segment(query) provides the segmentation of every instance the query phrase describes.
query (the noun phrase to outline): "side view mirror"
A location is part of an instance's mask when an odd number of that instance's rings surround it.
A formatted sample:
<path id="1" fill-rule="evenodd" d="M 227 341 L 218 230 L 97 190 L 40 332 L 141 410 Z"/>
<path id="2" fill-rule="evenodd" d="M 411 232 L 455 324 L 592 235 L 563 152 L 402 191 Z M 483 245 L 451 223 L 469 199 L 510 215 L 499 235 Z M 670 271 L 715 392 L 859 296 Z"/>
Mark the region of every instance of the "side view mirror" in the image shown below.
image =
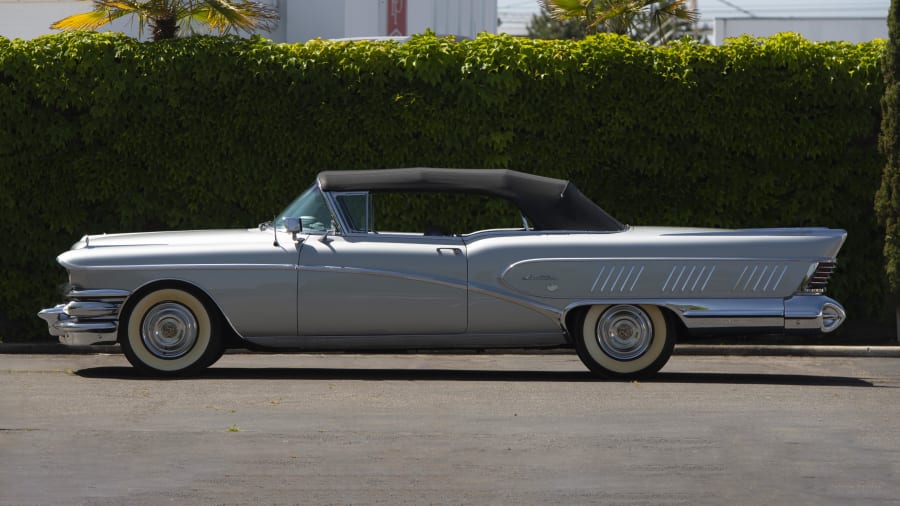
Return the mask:
<path id="1" fill-rule="evenodd" d="M 300 218 L 286 217 L 283 220 L 283 222 L 287 232 L 292 233 L 297 233 L 302 232 L 303 228 L 302 226 L 302 222 Z"/>

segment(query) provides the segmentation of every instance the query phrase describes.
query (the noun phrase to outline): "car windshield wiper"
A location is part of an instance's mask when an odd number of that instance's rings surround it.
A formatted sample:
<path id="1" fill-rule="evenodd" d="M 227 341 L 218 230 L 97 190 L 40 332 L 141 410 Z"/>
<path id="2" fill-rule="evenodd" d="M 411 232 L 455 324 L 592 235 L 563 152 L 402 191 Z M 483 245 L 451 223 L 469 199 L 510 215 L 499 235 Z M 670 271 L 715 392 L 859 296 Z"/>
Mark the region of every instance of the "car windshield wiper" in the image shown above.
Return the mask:
<path id="1" fill-rule="evenodd" d="M 264 231 L 268 229 L 273 227 L 273 221 L 269 221 L 263 222 L 259 224 L 259 227 L 260 231 Z"/>

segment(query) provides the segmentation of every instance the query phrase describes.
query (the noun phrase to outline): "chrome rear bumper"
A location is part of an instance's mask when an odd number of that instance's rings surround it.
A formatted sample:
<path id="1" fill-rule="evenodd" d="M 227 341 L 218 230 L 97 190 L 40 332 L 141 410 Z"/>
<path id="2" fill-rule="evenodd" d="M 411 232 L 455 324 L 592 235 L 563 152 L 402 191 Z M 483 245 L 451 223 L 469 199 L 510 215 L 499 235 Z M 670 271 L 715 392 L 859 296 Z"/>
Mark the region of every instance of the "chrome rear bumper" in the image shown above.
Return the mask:
<path id="1" fill-rule="evenodd" d="M 843 307 L 835 301 L 825 296 L 805 295 L 797 295 L 784 301 L 784 328 L 787 333 L 812 331 L 824 333 L 828 333 L 838 328 L 846 318 L 846 313 Z"/>
<path id="2" fill-rule="evenodd" d="M 65 296 L 70 302 L 40 311 L 37 316 L 47 321 L 50 335 L 58 336 L 61 343 L 67 345 L 78 346 L 115 343 L 117 339 L 118 317 L 121 305 L 131 292 L 121 290 L 79 290 L 75 289 L 68 292 Z"/>
<path id="3" fill-rule="evenodd" d="M 800 294 L 785 299 L 724 299 L 714 300 L 668 301 L 664 306 L 673 310 L 691 331 L 703 333 L 716 333 L 720 331 L 758 333 L 816 334 L 833 332 L 846 320 L 845 310 L 839 303 L 824 295 Z"/>
<path id="4" fill-rule="evenodd" d="M 831 332 L 837 329 L 846 318 L 846 313 L 839 303 L 821 294 L 797 294 L 788 298 L 732 298 L 710 299 L 617 299 L 613 301 L 602 299 L 579 301 L 564 308 L 561 314 L 561 321 L 565 323 L 568 312 L 576 308 L 592 305 L 627 304 L 643 304 L 665 307 L 673 312 L 692 335 L 755 334 L 818 334 Z"/>

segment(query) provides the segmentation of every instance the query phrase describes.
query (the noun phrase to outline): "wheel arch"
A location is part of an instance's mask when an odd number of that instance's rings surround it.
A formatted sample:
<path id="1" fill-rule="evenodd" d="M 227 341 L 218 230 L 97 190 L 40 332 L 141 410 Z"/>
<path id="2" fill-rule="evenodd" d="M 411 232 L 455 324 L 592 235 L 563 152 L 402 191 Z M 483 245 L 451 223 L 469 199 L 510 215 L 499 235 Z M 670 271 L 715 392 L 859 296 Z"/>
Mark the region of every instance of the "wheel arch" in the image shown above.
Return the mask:
<path id="1" fill-rule="evenodd" d="M 119 311 L 119 324 L 117 332 L 117 341 L 121 342 L 127 330 L 121 323 L 121 317 L 133 308 L 135 304 L 148 294 L 154 291 L 162 289 L 178 289 L 183 290 L 197 297 L 212 310 L 216 312 L 222 323 L 221 329 L 226 348 L 239 347 L 244 346 L 244 341 L 235 329 L 231 321 L 211 295 L 205 290 L 193 283 L 179 279 L 172 278 L 170 279 L 157 279 L 144 284 L 132 292 L 123 303 Z"/>
<path id="2" fill-rule="evenodd" d="M 563 314 L 561 319 L 567 343 L 573 345 L 578 335 L 574 333 L 580 332 L 582 322 L 590 307 L 595 304 L 583 303 L 566 309 Z"/>
<path id="3" fill-rule="evenodd" d="M 565 333 L 566 339 L 569 344 L 574 344 L 574 340 L 577 336 L 572 332 L 581 332 L 582 323 L 590 308 L 596 305 L 608 305 L 631 304 L 632 302 L 624 301 L 610 300 L 608 301 L 583 301 L 577 302 L 566 307 L 563 311 L 561 322 Z M 676 339 L 680 340 L 688 335 L 687 327 L 676 311 L 663 304 L 655 304 L 651 302 L 646 302 L 645 305 L 650 305 L 658 307 L 671 326 L 676 334 Z"/>

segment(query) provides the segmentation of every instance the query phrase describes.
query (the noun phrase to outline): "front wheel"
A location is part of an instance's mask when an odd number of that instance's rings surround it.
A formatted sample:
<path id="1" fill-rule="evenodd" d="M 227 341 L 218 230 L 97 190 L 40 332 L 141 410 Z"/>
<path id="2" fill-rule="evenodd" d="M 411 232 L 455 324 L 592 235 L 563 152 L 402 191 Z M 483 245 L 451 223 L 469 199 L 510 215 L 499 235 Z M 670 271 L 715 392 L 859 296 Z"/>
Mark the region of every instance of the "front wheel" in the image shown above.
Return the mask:
<path id="1" fill-rule="evenodd" d="M 631 379 L 648 376 L 660 370 L 666 363 L 670 357 L 674 347 L 675 335 L 674 327 L 660 308 L 650 305 L 594 305 L 587 311 L 580 325 L 575 326 L 575 340 L 576 350 L 581 360 L 591 371 L 607 377 L 619 379 Z"/>
<path id="2" fill-rule="evenodd" d="M 169 376 L 194 373 L 211 365 L 220 358 L 224 351 L 224 342 L 220 336 L 220 319 L 216 310 L 209 302 L 205 302 L 190 292 L 175 288 L 165 288 L 151 291 L 126 308 L 120 318 L 120 343 L 126 357 L 133 366 L 145 374 Z"/>

